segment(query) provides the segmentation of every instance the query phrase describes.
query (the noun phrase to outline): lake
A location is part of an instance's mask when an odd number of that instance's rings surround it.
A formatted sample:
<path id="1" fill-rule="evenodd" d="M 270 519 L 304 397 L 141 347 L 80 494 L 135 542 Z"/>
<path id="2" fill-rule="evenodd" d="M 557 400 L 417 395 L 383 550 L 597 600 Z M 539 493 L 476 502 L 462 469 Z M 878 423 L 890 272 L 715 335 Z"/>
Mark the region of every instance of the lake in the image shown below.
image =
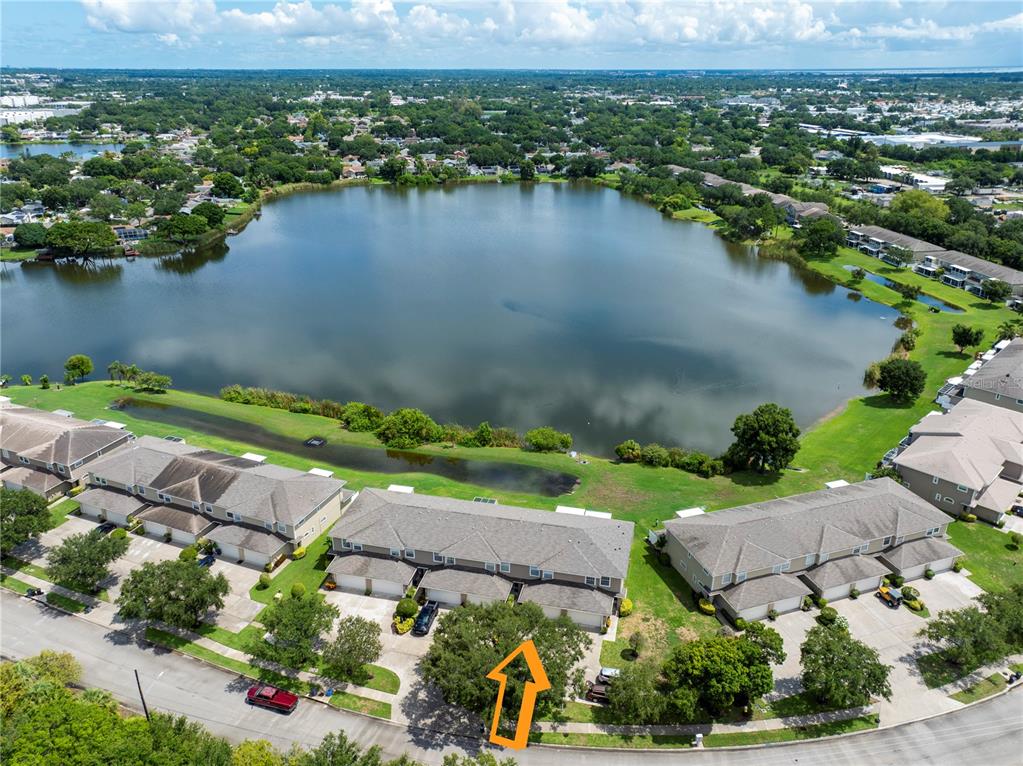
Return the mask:
<path id="1" fill-rule="evenodd" d="M 28 155 L 47 154 L 57 156 L 66 152 L 72 153 L 76 158 L 87 159 L 101 154 L 107 151 L 120 152 L 124 145 L 117 143 L 64 143 L 55 143 L 0 144 L 0 158 L 11 158 L 20 157 L 27 153 Z"/>
<path id="2" fill-rule="evenodd" d="M 422 190 L 362 187 L 289 196 L 264 207 L 262 218 L 220 247 L 180 256 L 78 265 L 26 264 L 0 270 L 3 372 L 60 378 L 63 359 L 84 352 L 95 359 L 99 377 L 113 358 L 170 374 L 177 387 L 212 392 L 229 383 L 274 387 L 343 401 L 355 398 L 385 408 L 419 406 L 441 422 L 506 424 L 521 431 L 546 423 L 572 433 L 577 447 L 604 455 L 625 438 L 718 451 L 728 446 L 734 416 L 769 400 L 791 408 L 805 427 L 862 392 L 862 372 L 870 362 L 885 357 L 900 332 L 892 325 L 898 312 L 787 264 L 758 258 L 748 247 L 727 243 L 703 225 L 667 219 L 645 203 L 596 186 L 568 184 L 515 185 L 485 184 Z"/>

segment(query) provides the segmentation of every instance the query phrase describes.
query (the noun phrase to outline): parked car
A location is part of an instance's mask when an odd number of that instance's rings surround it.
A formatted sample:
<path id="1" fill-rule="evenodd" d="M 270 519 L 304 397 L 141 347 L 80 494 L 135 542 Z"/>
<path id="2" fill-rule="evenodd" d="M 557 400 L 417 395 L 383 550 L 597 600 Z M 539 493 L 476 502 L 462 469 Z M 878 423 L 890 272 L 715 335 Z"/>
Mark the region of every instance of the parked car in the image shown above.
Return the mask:
<path id="1" fill-rule="evenodd" d="M 601 667 L 596 678 L 597 684 L 610 685 L 620 676 L 620 669 L 617 668 Z"/>
<path id="2" fill-rule="evenodd" d="M 439 607 L 436 601 L 428 601 L 420 611 L 416 619 L 411 632 L 416 636 L 424 636 L 428 634 L 437 615 Z"/>
<path id="3" fill-rule="evenodd" d="M 29 587 L 26 591 L 26 595 L 30 597 L 34 597 L 39 596 L 43 594 L 42 590 L 36 587 Z"/>
<path id="4" fill-rule="evenodd" d="M 197 560 L 198 566 L 206 568 L 210 567 L 216 560 L 214 555 L 207 555 Z"/>
<path id="5" fill-rule="evenodd" d="M 106 521 L 101 524 L 97 527 L 97 531 L 101 534 L 107 534 L 111 532 L 116 528 L 116 524 Z"/>
<path id="6" fill-rule="evenodd" d="M 903 598 L 901 591 L 897 588 L 883 583 L 875 595 L 890 608 L 898 608 L 902 603 Z"/>
<path id="7" fill-rule="evenodd" d="M 294 710 L 298 703 L 298 696 L 292 693 L 273 686 L 261 684 L 255 684 L 248 689 L 246 697 L 247 704 L 263 707 L 281 712 L 288 713 Z"/>
<path id="8" fill-rule="evenodd" d="M 585 697 L 588 701 L 594 702 L 602 704 L 607 704 L 609 700 L 608 693 L 609 687 L 605 684 L 588 682 Z"/>

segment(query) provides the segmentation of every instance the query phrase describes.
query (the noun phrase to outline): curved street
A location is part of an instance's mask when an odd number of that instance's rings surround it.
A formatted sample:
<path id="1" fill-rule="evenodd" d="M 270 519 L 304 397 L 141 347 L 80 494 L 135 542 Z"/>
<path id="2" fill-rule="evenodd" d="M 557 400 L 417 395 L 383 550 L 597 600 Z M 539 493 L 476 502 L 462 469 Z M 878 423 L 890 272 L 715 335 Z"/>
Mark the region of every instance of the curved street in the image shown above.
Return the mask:
<path id="1" fill-rule="evenodd" d="M 241 698 L 250 681 L 179 655 L 139 645 L 128 636 L 67 615 L 5 591 L 0 598 L 0 637 L 6 658 L 22 658 L 46 649 L 72 651 L 84 666 L 84 685 L 107 689 L 127 705 L 140 709 L 133 671 L 138 669 L 149 708 L 188 716 L 228 739 L 265 738 L 284 749 L 292 744 L 315 745 L 327 731 L 339 729 L 365 746 L 378 745 L 388 758 L 407 753 L 426 764 L 440 764 L 446 752 L 479 750 L 479 741 L 411 728 L 306 702 L 288 717 L 246 706 Z M 684 761 L 695 764 L 769 766 L 776 764 L 808 764 L 894 766 L 933 764 L 996 766 L 1020 763 L 1023 750 L 1023 693 L 1018 688 L 995 699 L 926 721 L 846 737 L 761 748 L 726 750 L 602 751 L 534 746 L 513 755 L 522 766 L 591 766 L 596 763 L 633 764 L 663 764 Z"/>

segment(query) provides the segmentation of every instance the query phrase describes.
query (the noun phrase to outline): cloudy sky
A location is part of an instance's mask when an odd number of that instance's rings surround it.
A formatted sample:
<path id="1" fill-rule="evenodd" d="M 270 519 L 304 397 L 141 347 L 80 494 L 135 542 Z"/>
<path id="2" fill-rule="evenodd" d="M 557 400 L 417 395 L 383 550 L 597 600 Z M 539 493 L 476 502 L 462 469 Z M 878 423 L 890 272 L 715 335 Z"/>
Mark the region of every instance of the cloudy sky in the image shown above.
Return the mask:
<path id="1" fill-rule="evenodd" d="M 1023 2 L 1019 0 L 830 0 L 607 0 L 467 0 L 451 2 L 374 0 L 337 0 L 330 2 L 247 2 L 243 0 L 83 0 L 76 2 L 5 0 L 0 15 L 0 63 L 6 66 L 185 68 L 455 67 L 462 68 L 836 68 L 1023 66 Z"/>

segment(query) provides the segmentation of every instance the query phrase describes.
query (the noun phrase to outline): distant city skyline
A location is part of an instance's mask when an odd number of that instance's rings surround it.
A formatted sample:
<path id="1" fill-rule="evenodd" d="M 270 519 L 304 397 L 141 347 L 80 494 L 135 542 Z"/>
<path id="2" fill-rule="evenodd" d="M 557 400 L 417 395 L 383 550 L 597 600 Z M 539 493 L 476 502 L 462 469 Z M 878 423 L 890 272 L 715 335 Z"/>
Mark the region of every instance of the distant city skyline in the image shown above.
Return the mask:
<path id="1" fill-rule="evenodd" d="M 484 2 L 397 2 L 374 0 L 280 2 L 104 0 L 73 2 L 31 2 L 16 0 L 4 3 L 0 29 L 4 67 L 186 68 L 237 69 L 310 68 L 735 69 L 851 69 L 1023 67 L 1023 13 L 1019 2 L 988 1 L 950 3 L 928 0 L 879 0 L 872 2 L 793 0 L 711 0 L 707 2 L 636 0 L 597 2 L 495 0 Z"/>

